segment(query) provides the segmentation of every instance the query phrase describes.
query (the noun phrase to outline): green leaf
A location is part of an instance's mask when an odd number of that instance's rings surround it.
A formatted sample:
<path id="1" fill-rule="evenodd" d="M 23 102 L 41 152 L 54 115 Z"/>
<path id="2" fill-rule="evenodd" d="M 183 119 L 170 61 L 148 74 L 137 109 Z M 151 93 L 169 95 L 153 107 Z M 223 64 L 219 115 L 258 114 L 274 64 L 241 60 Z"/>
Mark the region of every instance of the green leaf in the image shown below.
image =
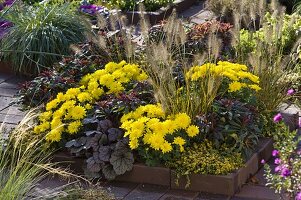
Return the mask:
<path id="1" fill-rule="evenodd" d="M 123 174 L 127 171 L 129 171 L 133 168 L 134 158 L 132 153 L 130 152 L 125 152 L 121 153 L 118 151 L 114 151 L 116 152 L 112 153 L 110 160 L 110 162 L 113 166 L 113 168 L 115 171 L 117 175 L 119 175 Z"/>

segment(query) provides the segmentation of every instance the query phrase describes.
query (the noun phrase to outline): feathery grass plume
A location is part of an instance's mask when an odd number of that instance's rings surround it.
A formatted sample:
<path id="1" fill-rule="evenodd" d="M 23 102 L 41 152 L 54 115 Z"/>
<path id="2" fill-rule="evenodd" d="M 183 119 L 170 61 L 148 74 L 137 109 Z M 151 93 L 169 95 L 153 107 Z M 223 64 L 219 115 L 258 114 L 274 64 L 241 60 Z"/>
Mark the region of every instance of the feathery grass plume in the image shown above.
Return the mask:
<path id="1" fill-rule="evenodd" d="M 44 140 L 39 136 L 34 136 L 31 130 L 35 124 L 34 120 L 37 116 L 36 111 L 33 110 L 28 112 L 19 124 L 10 134 L 8 140 L 2 140 L 0 148 L 0 199 L 4 200 L 23 199 L 30 194 L 34 187 L 43 179 L 50 174 L 57 174 L 66 178 L 71 177 L 81 178 L 81 177 L 74 175 L 63 169 L 57 167 L 57 163 L 50 162 L 52 151 L 42 151 L 41 147 Z"/>
<path id="2" fill-rule="evenodd" d="M 288 75 L 294 71 L 294 65 L 295 61 L 290 59 L 290 55 L 295 51 L 293 47 L 290 52 L 285 52 L 285 44 L 284 40 L 285 36 L 283 31 L 285 16 L 284 10 L 277 1 L 273 1 L 270 5 L 272 19 L 274 19 L 273 23 L 267 20 L 267 16 L 265 13 L 265 17 L 260 17 L 262 20 L 260 26 L 262 28 L 258 31 L 243 31 L 244 35 L 245 44 L 249 43 L 250 45 L 257 44 L 250 48 L 248 54 L 239 48 L 241 40 L 236 42 L 237 57 L 241 62 L 253 67 L 254 72 L 260 79 L 260 84 L 261 90 L 255 93 L 261 108 L 266 113 L 277 110 L 278 106 L 287 99 L 286 91 L 290 83 L 286 82 L 279 82 L 279 80 Z"/>

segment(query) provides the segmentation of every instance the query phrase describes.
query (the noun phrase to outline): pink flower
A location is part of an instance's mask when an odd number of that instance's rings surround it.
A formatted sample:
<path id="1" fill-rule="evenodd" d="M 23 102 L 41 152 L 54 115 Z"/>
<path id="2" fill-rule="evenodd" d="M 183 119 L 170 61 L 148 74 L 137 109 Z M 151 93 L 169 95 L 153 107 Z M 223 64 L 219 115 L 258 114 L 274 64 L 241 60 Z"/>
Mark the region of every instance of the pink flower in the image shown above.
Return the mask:
<path id="1" fill-rule="evenodd" d="M 301 192 L 297 193 L 295 200 L 296 199 L 297 200 L 301 200 Z"/>
<path id="2" fill-rule="evenodd" d="M 275 123 L 277 123 L 281 121 L 282 120 L 282 116 L 279 112 L 277 115 L 275 115 L 273 119 Z"/>
<path id="3" fill-rule="evenodd" d="M 276 158 L 274 162 L 275 164 L 279 165 L 281 163 L 281 159 L 277 158 Z"/>
<path id="4" fill-rule="evenodd" d="M 290 89 L 287 91 L 287 95 L 289 95 L 289 96 L 294 94 L 295 93 L 294 89 Z"/>
<path id="5" fill-rule="evenodd" d="M 266 163 L 264 159 L 262 159 L 261 162 L 261 164 L 265 164 Z"/>
<path id="6" fill-rule="evenodd" d="M 279 151 L 275 149 L 275 150 L 272 151 L 272 156 L 275 157 L 279 155 Z"/>
<path id="7" fill-rule="evenodd" d="M 283 167 L 281 171 L 281 176 L 283 177 L 287 177 L 291 175 L 291 169 L 290 171 L 287 167 Z"/>
<path id="8" fill-rule="evenodd" d="M 300 115 L 298 122 L 298 125 L 300 129 L 301 127 L 301 117 Z"/>

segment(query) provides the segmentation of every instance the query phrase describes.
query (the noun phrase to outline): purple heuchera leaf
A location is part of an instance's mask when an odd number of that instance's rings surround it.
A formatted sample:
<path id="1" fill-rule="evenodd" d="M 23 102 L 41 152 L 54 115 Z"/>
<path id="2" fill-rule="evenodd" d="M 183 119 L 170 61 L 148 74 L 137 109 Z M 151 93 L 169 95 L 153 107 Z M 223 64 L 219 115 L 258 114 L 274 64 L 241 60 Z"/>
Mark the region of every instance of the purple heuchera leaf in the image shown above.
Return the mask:
<path id="1" fill-rule="evenodd" d="M 287 91 L 287 95 L 289 95 L 289 96 L 294 94 L 295 93 L 294 89 L 290 89 Z"/>
<path id="2" fill-rule="evenodd" d="M 275 157 L 279 155 L 279 151 L 275 149 L 275 150 L 272 151 L 272 156 Z"/>
<path id="3" fill-rule="evenodd" d="M 282 120 L 282 116 L 279 112 L 277 115 L 275 115 L 273 119 L 275 123 L 277 123 L 281 121 Z"/>

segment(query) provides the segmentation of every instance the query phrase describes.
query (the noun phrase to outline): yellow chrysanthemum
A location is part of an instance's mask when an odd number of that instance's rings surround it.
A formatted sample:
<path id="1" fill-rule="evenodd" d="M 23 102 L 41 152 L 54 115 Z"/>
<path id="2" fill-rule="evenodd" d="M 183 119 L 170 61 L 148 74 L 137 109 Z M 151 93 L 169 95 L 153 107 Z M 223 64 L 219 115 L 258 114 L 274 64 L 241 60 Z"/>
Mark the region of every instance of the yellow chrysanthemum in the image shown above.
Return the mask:
<path id="1" fill-rule="evenodd" d="M 198 133 L 199 135 L 199 128 L 198 127 L 194 125 L 190 125 L 187 129 L 186 131 L 189 137 L 195 137 Z"/>
<path id="2" fill-rule="evenodd" d="M 68 133 L 72 134 L 77 133 L 79 129 L 81 126 L 81 121 L 73 121 L 75 122 L 71 122 L 68 126 L 68 131 L 67 129 Z"/>

